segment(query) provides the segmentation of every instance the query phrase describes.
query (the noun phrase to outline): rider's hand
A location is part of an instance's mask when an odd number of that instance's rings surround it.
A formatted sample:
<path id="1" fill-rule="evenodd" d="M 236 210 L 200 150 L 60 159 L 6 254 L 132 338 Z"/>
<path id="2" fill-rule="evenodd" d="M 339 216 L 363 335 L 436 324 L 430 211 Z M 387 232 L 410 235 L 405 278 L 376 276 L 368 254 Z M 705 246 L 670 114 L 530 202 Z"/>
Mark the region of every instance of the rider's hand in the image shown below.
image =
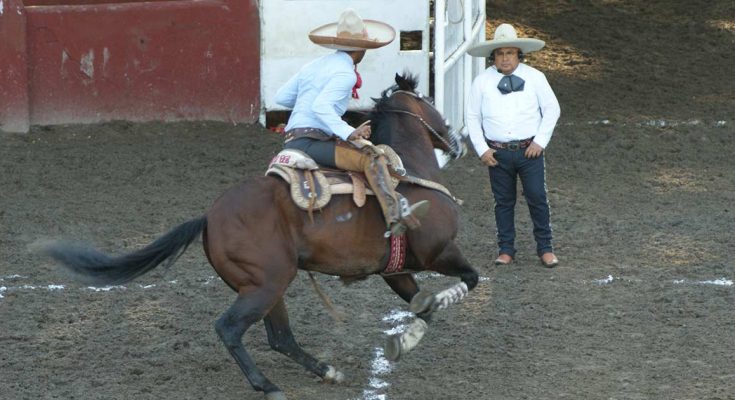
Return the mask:
<path id="1" fill-rule="evenodd" d="M 350 141 L 354 140 L 363 139 L 369 139 L 371 135 L 370 121 L 368 120 L 362 124 L 353 131 L 348 138 Z"/>

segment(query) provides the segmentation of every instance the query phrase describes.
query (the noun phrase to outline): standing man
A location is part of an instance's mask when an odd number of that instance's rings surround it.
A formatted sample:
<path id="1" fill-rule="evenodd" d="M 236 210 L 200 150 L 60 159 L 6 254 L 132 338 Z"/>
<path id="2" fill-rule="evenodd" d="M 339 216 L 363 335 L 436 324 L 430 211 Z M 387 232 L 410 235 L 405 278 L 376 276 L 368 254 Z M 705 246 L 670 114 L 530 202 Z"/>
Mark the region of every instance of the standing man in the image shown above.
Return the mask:
<path id="1" fill-rule="evenodd" d="M 543 266 L 551 268 L 560 263 L 553 252 L 549 208 L 546 191 L 544 150 L 548 145 L 560 113 L 559 104 L 544 74 L 536 69 L 522 63 L 525 54 L 542 49 L 546 42 L 531 38 L 518 38 L 515 28 L 508 24 L 501 24 L 495 31 L 493 40 L 483 42 L 468 48 L 468 54 L 477 57 L 488 57 L 493 65 L 474 79 L 469 98 L 467 116 L 468 131 L 475 150 L 483 164 L 489 167 L 491 187 L 495 202 L 495 215 L 499 253 L 495 265 L 506 265 L 512 262 L 516 252 L 514 215 L 517 193 L 517 178 L 520 178 L 532 221 L 537 253 Z"/>
<path id="2" fill-rule="evenodd" d="M 346 111 L 350 98 L 358 98 L 357 91 L 362 83 L 357 67 L 368 49 L 375 49 L 389 44 L 395 38 L 395 30 L 390 26 L 381 22 L 362 19 L 353 9 L 347 9 L 341 14 L 337 23 L 327 24 L 312 31 L 309 35 L 310 40 L 316 44 L 337 51 L 317 59 L 306 65 L 282 87 L 278 91 L 275 98 L 276 103 L 293 109 L 285 130 L 286 135 L 284 147 L 302 151 L 309 155 L 320 165 L 364 173 L 374 192 L 383 212 L 387 227 L 386 236 L 403 234 L 407 228 L 414 229 L 420 226 L 419 218 L 428 212 L 429 202 L 424 200 L 409 207 L 408 201 L 394 190 L 385 155 L 367 141 L 371 135 L 369 121 L 354 129 L 341 118 Z"/>

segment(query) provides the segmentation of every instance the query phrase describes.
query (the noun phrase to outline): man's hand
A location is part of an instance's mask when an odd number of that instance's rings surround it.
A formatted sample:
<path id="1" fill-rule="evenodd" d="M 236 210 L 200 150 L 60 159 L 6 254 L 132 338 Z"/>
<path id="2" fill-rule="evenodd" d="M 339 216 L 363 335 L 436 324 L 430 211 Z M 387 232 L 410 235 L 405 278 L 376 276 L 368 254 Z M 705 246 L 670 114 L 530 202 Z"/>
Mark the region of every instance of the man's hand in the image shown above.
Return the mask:
<path id="1" fill-rule="evenodd" d="M 540 156 L 543 152 L 544 150 L 541 146 L 536 143 L 532 141 L 530 145 L 526 148 L 525 154 L 526 158 L 536 158 Z"/>
<path id="2" fill-rule="evenodd" d="M 494 155 L 496 151 L 492 149 L 488 149 L 485 153 L 484 152 L 480 158 L 480 159 L 483 164 L 487 166 L 492 167 L 497 166 L 498 162 L 494 157 Z"/>
<path id="3" fill-rule="evenodd" d="M 353 131 L 348 138 L 349 141 L 364 139 L 368 140 L 370 138 L 371 134 L 370 120 L 367 120 Z"/>

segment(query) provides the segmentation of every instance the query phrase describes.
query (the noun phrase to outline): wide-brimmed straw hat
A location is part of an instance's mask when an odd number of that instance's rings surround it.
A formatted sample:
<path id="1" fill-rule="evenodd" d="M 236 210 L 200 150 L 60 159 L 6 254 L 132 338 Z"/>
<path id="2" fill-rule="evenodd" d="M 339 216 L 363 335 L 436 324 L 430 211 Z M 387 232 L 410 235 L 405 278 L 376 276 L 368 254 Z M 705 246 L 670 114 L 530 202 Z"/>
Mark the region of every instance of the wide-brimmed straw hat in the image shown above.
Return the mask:
<path id="1" fill-rule="evenodd" d="M 378 21 L 365 19 L 364 21 L 353 9 L 346 9 L 340 16 L 338 22 L 324 25 L 317 28 L 310 32 L 309 39 L 315 44 L 332 49 L 348 51 L 355 51 L 380 48 L 390 43 L 394 40 L 396 34 L 394 29 L 388 24 Z"/>
<path id="2" fill-rule="evenodd" d="M 512 25 L 504 23 L 498 26 L 495 31 L 493 40 L 485 41 L 481 42 L 470 47 L 467 51 L 469 55 L 477 57 L 489 57 L 495 49 L 501 48 L 512 47 L 519 48 L 525 54 L 542 49 L 546 43 L 542 40 L 531 38 L 518 38 L 516 30 Z"/>

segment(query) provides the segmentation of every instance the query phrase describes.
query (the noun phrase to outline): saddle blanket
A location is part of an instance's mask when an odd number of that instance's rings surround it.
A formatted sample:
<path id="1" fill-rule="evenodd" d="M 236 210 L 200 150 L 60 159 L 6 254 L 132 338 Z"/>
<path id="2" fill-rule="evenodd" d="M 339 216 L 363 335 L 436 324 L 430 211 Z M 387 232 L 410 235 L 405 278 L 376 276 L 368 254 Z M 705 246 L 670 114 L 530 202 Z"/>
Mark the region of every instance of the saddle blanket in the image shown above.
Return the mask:
<path id="1" fill-rule="evenodd" d="M 374 195 L 363 173 L 320 168 L 313 159 L 303 152 L 295 149 L 285 149 L 277 154 L 270 163 L 265 175 L 271 175 L 280 177 L 290 185 L 290 191 L 292 199 L 299 208 L 309 211 L 315 209 L 320 209 L 328 204 L 333 194 L 352 194 L 353 201 L 357 207 L 361 207 L 365 204 L 367 195 Z M 391 166 L 395 169 L 402 168 L 402 163 L 397 155 L 389 146 L 377 145 L 387 156 Z M 392 179 L 394 189 L 399 183 L 398 179 Z"/>

